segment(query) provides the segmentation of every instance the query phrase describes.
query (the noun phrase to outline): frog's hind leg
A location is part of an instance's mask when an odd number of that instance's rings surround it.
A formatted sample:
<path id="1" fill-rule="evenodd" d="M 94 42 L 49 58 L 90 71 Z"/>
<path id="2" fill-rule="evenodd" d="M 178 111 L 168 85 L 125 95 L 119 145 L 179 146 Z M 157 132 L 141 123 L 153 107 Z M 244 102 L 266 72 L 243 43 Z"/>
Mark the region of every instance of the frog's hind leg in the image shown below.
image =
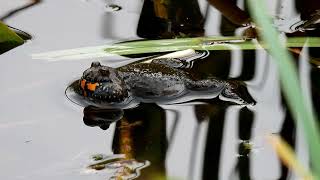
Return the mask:
<path id="1" fill-rule="evenodd" d="M 245 84 L 245 83 L 238 81 L 225 81 L 217 79 L 212 77 L 212 78 L 205 79 L 201 80 L 186 80 L 186 87 L 191 91 L 201 91 L 213 93 L 218 95 L 219 99 L 224 100 L 222 101 L 227 101 L 242 105 L 254 105 L 257 103 L 256 102 L 251 95 L 248 90 Z"/>
<path id="2" fill-rule="evenodd" d="M 185 83 L 186 83 L 186 87 L 191 91 L 207 91 L 219 93 L 224 89 L 225 89 L 225 82 L 222 81 L 218 79 L 214 78 L 209 78 L 207 79 L 195 80 L 187 79 Z"/>
<path id="3" fill-rule="evenodd" d="M 226 101 L 233 102 L 237 104 L 246 105 L 255 105 L 256 103 L 256 102 L 251 95 L 248 90 L 246 86 L 243 82 L 235 81 L 227 81 L 224 88 L 219 96 L 220 99 Z"/>

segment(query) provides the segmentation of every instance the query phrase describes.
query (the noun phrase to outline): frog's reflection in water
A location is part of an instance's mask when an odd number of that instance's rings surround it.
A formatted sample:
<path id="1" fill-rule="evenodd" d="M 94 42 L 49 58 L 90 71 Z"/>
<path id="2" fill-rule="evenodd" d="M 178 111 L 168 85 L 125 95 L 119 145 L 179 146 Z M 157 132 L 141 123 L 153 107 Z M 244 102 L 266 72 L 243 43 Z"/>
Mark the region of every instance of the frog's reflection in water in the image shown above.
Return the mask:
<path id="1" fill-rule="evenodd" d="M 89 126 L 98 126 L 102 129 L 107 129 L 111 123 L 115 122 L 116 124 L 112 147 L 114 154 L 121 154 L 126 156 L 115 161 L 105 161 L 106 165 L 102 168 L 109 168 L 111 163 L 118 162 L 119 167 L 122 166 L 114 176 L 125 177 L 129 177 L 128 172 L 135 175 L 136 179 L 153 179 L 156 177 L 161 177 L 161 179 L 166 179 L 166 173 L 165 164 L 167 157 L 167 151 L 171 140 L 174 139 L 174 132 L 167 133 L 168 129 L 166 112 L 171 111 L 163 108 L 153 103 L 149 104 L 141 103 L 139 106 L 131 109 L 102 109 L 91 106 L 84 108 L 84 123 Z M 218 177 L 220 152 L 222 144 L 222 138 L 226 109 L 232 105 L 230 102 L 225 102 L 215 98 L 205 104 L 194 105 L 197 124 L 209 120 L 206 144 L 204 154 L 203 179 L 209 179 L 212 177 Z M 240 110 L 243 117 L 241 120 L 248 120 L 248 123 L 241 124 L 240 131 L 242 132 L 239 136 L 244 142 L 250 138 L 250 131 L 246 128 L 251 128 L 253 116 L 250 119 L 251 111 L 247 108 L 243 106 Z M 239 169 L 242 175 L 250 173 L 246 166 L 241 165 L 249 159 L 246 153 L 243 158 L 239 158 Z M 189 175 L 193 177 L 192 172 L 196 168 L 192 152 L 189 166 L 190 170 Z M 177 113 L 175 121 L 179 123 L 187 123 L 181 121 Z M 197 142 L 196 138 L 191 147 L 196 149 Z M 166 137 L 168 133 L 172 137 Z M 136 165 L 133 167 L 133 160 Z M 88 167 L 96 168 L 92 165 Z M 171 129 L 175 130 L 174 125 Z"/>
<path id="2" fill-rule="evenodd" d="M 92 106 L 86 107 L 84 110 L 84 117 L 83 119 L 85 124 L 91 126 L 98 126 L 103 129 L 107 129 L 111 123 L 116 121 L 116 125 L 112 148 L 115 155 L 116 154 L 121 154 L 125 157 L 117 160 L 118 164 L 122 164 L 118 171 L 114 176 L 120 176 L 117 178 L 123 178 L 132 176 L 133 173 L 137 179 L 154 179 L 154 177 L 165 177 L 165 160 L 167 149 L 166 126 L 166 117 L 165 110 L 155 104 L 140 104 L 137 108 L 121 110 L 119 109 L 99 109 Z M 141 164 L 133 167 L 130 163 Z M 141 168 L 146 169 L 140 173 Z"/>

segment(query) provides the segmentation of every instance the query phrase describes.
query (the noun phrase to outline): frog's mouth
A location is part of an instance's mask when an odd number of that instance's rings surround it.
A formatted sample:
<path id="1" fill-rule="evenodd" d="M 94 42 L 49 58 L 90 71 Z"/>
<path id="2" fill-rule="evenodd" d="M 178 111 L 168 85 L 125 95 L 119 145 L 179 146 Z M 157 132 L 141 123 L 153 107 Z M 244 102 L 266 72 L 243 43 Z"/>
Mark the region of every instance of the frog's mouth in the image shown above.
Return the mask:
<path id="1" fill-rule="evenodd" d="M 129 103 L 130 105 L 131 97 L 128 92 L 124 90 L 120 91 L 121 90 L 116 90 L 112 87 L 108 87 L 107 84 L 95 82 L 98 84 L 96 84 L 93 82 L 85 82 L 81 80 L 83 79 L 78 79 L 68 86 L 66 90 L 65 91 L 66 97 L 72 102 L 80 106 L 85 107 L 91 105 L 98 107 L 119 107 L 126 107 Z M 110 86 L 110 82 L 108 85 Z"/>
<path id="2" fill-rule="evenodd" d="M 81 79 L 78 85 L 80 89 L 79 93 L 83 96 L 90 99 L 92 101 L 101 101 L 111 103 L 117 103 L 125 101 L 129 96 L 127 89 L 115 83 L 103 81 L 101 82 L 91 82 L 84 79 Z"/>
<path id="3" fill-rule="evenodd" d="M 95 102 L 100 102 L 99 101 L 111 103 L 117 103 L 123 101 L 130 96 L 127 90 L 124 82 L 117 72 L 117 70 L 111 67 L 101 65 L 99 62 L 92 62 L 91 67 L 84 71 L 83 75 L 78 84 L 79 90 L 79 94 L 88 99 Z"/>

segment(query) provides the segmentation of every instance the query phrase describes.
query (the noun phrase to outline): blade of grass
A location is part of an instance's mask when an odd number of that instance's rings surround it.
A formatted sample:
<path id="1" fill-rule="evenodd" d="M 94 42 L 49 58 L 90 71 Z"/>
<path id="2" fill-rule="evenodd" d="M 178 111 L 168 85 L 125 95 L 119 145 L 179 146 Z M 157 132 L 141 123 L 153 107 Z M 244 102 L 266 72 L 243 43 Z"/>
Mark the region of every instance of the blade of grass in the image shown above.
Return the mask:
<path id="1" fill-rule="evenodd" d="M 31 55 L 33 59 L 45 59 L 51 61 L 65 60 L 76 59 L 95 58 L 110 56 L 114 56 L 114 54 L 107 53 L 103 50 L 112 46 L 108 45 L 104 45 L 106 46 L 101 46 L 87 47 L 71 49 L 55 51 L 46 52 L 42 53 L 38 53 L 34 54 Z"/>
<path id="2" fill-rule="evenodd" d="M 34 54 L 32 56 L 33 59 L 46 59 L 52 61 L 72 59 L 97 58 L 102 57 L 118 55 L 122 55 L 139 54 L 147 53 L 164 52 L 176 51 L 188 49 L 201 50 L 229 50 L 236 49 L 249 50 L 260 49 L 265 45 L 260 45 L 254 41 L 245 41 L 240 37 L 229 37 L 218 36 L 214 37 L 187 38 L 173 39 L 151 40 L 138 41 L 118 43 L 111 45 L 98 46 L 92 47 L 88 47 L 73 49 Z M 300 37 L 298 38 L 288 38 L 286 45 L 288 47 L 301 47 L 305 45 L 311 47 L 320 47 L 320 38 L 308 38 Z"/>
<path id="3" fill-rule="evenodd" d="M 88 47 L 65 50 L 55 51 L 42 53 L 32 54 L 32 59 L 44 59 L 52 61 L 70 59 L 75 59 L 92 58 L 119 55 L 141 54 L 145 53 L 166 52 L 183 50 L 187 49 L 204 50 L 219 50 L 242 49 L 257 49 L 257 44 L 247 41 L 243 42 L 242 38 L 236 37 L 224 37 L 220 36 L 218 37 L 187 38 L 175 39 L 153 40 L 130 42 L 119 43 L 112 45 L 106 45 L 102 46 Z M 213 42 L 218 44 L 202 44 L 207 42 Z M 229 43 L 222 43 L 224 42 L 231 42 Z"/>
<path id="4" fill-rule="evenodd" d="M 280 136 L 276 135 L 271 135 L 267 136 L 267 138 L 268 142 L 272 145 L 273 148 L 276 152 L 279 157 L 286 166 L 291 169 L 299 176 L 306 180 L 306 179 L 311 180 L 313 179 L 312 174 L 301 165 L 297 159 L 293 150 L 292 149 Z"/>
<path id="5" fill-rule="evenodd" d="M 202 46 L 210 48 L 211 46 L 227 44 L 239 44 L 240 47 L 243 44 L 253 44 L 255 43 L 249 41 L 245 41 L 242 37 L 232 36 L 211 36 L 207 37 L 186 38 L 172 39 L 150 40 L 133 41 L 129 42 L 123 42 L 117 43 L 114 45 L 119 45 L 122 47 L 141 48 L 139 47 L 151 47 L 174 46 L 181 46 L 192 45 L 197 46 L 202 45 Z M 318 37 L 290 37 L 287 39 L 286 46 L 289 47 L 300 47 L 304 46 L 313 47 L 320 47 L 320 38 Z"/>
<path id="6" fill-rule="evenodd" d="M 312 110 L 311 104 L 307 102 L 303 96 L 302 91 L 299 84 L 298 75 L 297 71 L 293 63 L 293 59 L 290 55 L 281 44 L 279 39 L 279 35 L 276 30 L 272 27 L 271 20 L 267 15 L 266 5 L 263 0 L 249 0 L 249 10 L 258 26 L 263 29 L 262 36 L 263 40 L 267 43 L 269 50 L 271 54 L 274 58 L 277 65 L 285 97 L 288 103 L 290 109 L 298 126 L 303 127 L 304 134 L 307 140 L 311 157 L 312 165 L 314 171 L 319 178 L 320 174 L 320 141 L 319 143 L 320 137 L 318 127 L 315 116 Z"/>
<path id="7" fill-rule="evenodd" d="M 185 38 L 168 39 L 150 40 L 143 40 L 139 41 L 123 42 L 115 44 L 118 45 L 130 47 L 148 47 L 153 46 L 151 47 L 157 46 L 155 47 L 163 46 L 174 45 L 176 46 L 189 44 L 187 45 L 199 45 L 203 43 L 204 42 L 226 42 L 239 41 L 243 41 L 243 39 L 242 37 L 234 36 L 227 36 L 229 37 L 221 36 L 211 36 L 209 37 L 205 37 Z"/>

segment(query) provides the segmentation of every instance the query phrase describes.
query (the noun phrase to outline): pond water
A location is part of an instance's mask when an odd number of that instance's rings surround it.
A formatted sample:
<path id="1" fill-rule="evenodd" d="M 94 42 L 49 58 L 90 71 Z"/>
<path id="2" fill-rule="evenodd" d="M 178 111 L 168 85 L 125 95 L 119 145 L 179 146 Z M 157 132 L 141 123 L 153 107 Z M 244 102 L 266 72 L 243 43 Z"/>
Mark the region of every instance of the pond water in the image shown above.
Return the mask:
<path id="1" fill-rule="evenodd" d="M 193 64 L 193 69 L 205 75 L 245 82 L 249 93 L 257 103 L 249 106 L 235 104 L 216 98 L 170 105 L 144 104 L 123 111 L 99 109 L 89 107 L 85 109 L 69 101 L 65 96 L 65 90 L 70 83 L 81 77 L 83 71 L 89 67 L 93 60 L 115 68 L 128 63 L 128 57 L 109 57 L 93 59 L 83 59 L 48 61 L 44 59 L 32 59 L 31 54 L 67 49 L 108 44 L 121 41 L 138 39 L 142 37 L 153 38 L 158 29 L 150 29 L 154 26 L 146 17 L 144 22 L 139 21 L 143 6 L 143 2 L 139 0 L 124 1 L 116 0 L 105 1 L 101 0 L 45 0 L 3 20 L 9 25 L 29 33 L 33 38 L 22 45 L 0 55 L 0 79 L 2 86 L 0 93 L 0 158 L 0 179 L 7 180 L 30 179 L 88 179 L 93 180 L 122 178 L 153 179 L 248 179 L 299 179 L 284 167 L 266 139 L 266 135 L 275 133 L 284 137 L 286 141 L 293 145 L 299 159 L 304 166 L 309 167 L 309 159 L 308 150 L 300 128 L 295 126 L 282 95 L 277 70 L 270 55 L 264 50 L 237 50 L 211 51 L 209 56 Z M 319 85 L 317 79 L 320 70 L 309 65 L 309 56 L 319 58 L 316 48 L 303 48 L 300 56 L 295 56 L 302 86 L 306 97 L 313 100 L 315 110 L 319 110 Z M 204 18 L 199 20 L 199 24 L 191 31 L 193 35 L 234 35 L 235 29 L 213 6 L 209 6 L 205 0 L 199 0 L 199 10 Z M 289 22 L 299 16 L 293 1 L 268 1 L 270 12 L 274 16 L 287 18 Z M 1 0 L 0 16 L 29 3 L 31 1 L 11 0 Z M 120 120 L 113 123 L 109 121 L 103 130 L 98 127 L 88 127 L 95 125 L 89 121 L 94 118 L 104 122 L 111 117 Z M 238 6 L 244 7 L 243 1 L 239 1 Z M 161 34 L 167 37 L 173 34 Z M 164 27 L 171 27 L 170 23 Z"/>

